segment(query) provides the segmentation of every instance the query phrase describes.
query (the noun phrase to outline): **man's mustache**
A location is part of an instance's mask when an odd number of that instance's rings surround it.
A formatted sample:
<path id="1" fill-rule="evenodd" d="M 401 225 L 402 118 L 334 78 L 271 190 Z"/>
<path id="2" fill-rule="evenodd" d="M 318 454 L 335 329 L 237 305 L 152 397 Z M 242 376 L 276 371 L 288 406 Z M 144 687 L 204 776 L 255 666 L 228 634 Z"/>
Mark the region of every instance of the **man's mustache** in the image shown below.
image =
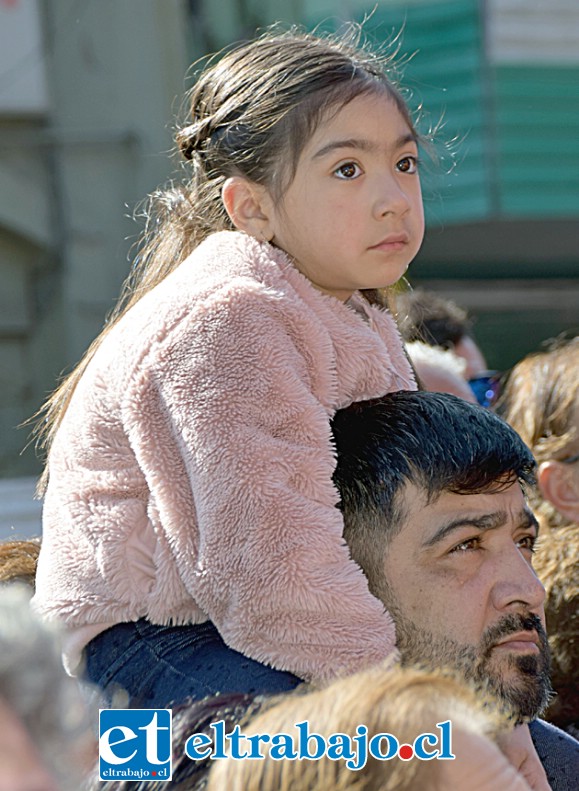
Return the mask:
<path id="1" fill-rule="evenodd" d="M 526 615 L 512 613 L 503 617 L 499 621 L 484 632 L 481 642 L 481 656 L 487 656 L 497 643 L 512 634 L 523 631 L 536 632 L 539 638 L 542 653 L 548 650 L 548 645 L 546 632 L 540 619 L 537 615 L 530 613 Z"/>

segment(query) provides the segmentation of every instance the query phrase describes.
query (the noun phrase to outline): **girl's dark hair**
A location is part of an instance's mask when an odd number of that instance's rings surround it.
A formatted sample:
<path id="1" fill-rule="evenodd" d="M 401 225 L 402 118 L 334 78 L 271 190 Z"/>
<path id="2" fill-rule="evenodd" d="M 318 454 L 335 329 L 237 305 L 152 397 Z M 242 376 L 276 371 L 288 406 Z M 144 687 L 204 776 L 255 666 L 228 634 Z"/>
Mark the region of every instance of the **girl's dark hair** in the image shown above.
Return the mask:
<path id="1" fill-rule="evenodd" d="M 234 229 L 221 200 L 222 185 L 230 176 L 241 176 L 267 187 L 275 198 L 281 197 L 293 178 L 301 151 L 326 113 L 338 110 L 357 96 L 372 93 L 388 97 L 403 116 L 412 134 L 416 133 L 409 110 L 389 75 L 393 72 L 392 57 L 380 55 L 361 44 L 361 27 L 352 24 L 342 35 L 320 36 L 293 29 L 280 33 L 272 31 L 229 52 L 203 70 L 187 96 L 188 118 L 175 137 L 184 159 L 185 177 L 181 183 L 151 194 L 145 213 L 146 225 L 136 258 L 119 300 L 105 326 L 79 364 L 60 385 L 39 412 L 35 431 L 40 446 L 49 448 L 77 384 L 104 337 L 137 301 L 162 281 L 212 232 Z M 387 305 L 387 297 L 375 289 L 364 292 L 368 301 Z M 42 492 L 47 482 L 46 470 L 38 488 Z"/>

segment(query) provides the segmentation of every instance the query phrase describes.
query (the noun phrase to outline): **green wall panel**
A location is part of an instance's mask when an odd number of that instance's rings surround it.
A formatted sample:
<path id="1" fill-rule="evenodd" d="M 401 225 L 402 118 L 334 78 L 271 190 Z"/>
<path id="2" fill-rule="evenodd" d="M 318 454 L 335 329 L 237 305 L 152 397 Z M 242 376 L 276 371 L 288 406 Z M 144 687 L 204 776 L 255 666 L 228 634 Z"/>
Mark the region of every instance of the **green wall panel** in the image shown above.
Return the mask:
<path id="1" fill-rule="evenodd" d="M 579 68 L 547 67 L 502 67 L 495 71 L 495 97 L 499 174 L 500 212 L 505 216 L 537 216 L 546 217 L 577 216 L 579 212 Z"/>

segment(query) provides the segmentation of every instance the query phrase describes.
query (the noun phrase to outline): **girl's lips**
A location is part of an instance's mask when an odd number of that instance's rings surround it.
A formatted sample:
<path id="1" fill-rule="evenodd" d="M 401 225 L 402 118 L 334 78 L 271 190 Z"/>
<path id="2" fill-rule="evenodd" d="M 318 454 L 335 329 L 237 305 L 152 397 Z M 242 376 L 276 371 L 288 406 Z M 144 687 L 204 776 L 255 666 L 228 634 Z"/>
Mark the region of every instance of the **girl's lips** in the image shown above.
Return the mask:
<path id="1" fill-rule="evenodd" d="M 409 239 L 408 234 L 404 233 L 399 234 L 393 234 L 386 237 L 375 245 L 371 246 L 370 249 L 400 249 L 409 243 Z"/>

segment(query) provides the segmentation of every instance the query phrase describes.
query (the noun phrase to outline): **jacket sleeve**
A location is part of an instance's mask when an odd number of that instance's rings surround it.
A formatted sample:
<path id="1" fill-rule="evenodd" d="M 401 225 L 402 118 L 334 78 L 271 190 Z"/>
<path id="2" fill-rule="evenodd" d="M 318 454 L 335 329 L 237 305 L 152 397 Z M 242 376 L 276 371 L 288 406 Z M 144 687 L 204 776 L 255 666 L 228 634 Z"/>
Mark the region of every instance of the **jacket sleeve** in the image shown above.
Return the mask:
<path id="1" fill-rule="evenodd" d="M 332 479 L 335 461 L 328 411 L 313 394 L 311 376 L 317 365 L 328 365 L 319 348 L 312 361 L 278 316 L 279 304 L 260 293 L 246 293 L 210 303 L 177 325 L 141 366 L 137 387 L 128 397 L 140 417 L 132 420 L 131 441 L 152 492 L 159 518 L 188 592 L 214 623 L 229 646 L 254 659 L 313 681 L 323 681 L 379 662 L 394 650 L 395 636 L 393 622 L 381 603 L 370 594 L 364 574 L 350 558 L 342 536 L 343 524 Z M 311 338 L 312 347 L 323 340 Z"/>

